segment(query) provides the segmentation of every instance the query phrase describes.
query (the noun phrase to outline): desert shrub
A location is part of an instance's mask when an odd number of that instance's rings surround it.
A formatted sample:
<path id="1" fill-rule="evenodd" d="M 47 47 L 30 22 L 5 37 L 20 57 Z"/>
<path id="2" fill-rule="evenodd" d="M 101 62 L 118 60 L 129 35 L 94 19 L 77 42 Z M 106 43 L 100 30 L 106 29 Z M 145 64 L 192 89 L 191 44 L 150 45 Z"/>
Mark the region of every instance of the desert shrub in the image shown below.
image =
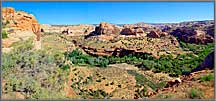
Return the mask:
<path id="1" fill-rule="evenodd" d="M 66 70 L 70 69 L 70 65 L 66 64 L 67 65 L 63 65 L 59 68 L 63 68 L 61 69 Z"/>
<path id="2" fill-rule="evenodd" d="M 158 83 L 158 84 L 153 82 L 145 77 L 144 75 L 140 74 L 135 71 L 131 70 L 126 71 L 130 74 L 135 76 L 136 84 L 139 85 L 146 85 L 153 89 L 154 90 L 162 88 L 165 86 L 163 83 Z"/>
<path id="3" fill-rule="evenodd" d="M 139 65 L 139 68 L 143 68 L 145 70 L 150 70 L 154 68 L 155 68 L 156 64 L 154 61 L 150 60 L 145 60 L 142 62 L 143 63 Z"/>
<path id="4" fill-rule="evenodd" d="M 23 52 L 32 50 L 33 46 L 33 38 L 29 38 L 28 40 L 21 41 L 13 43 L 11 46 L 12 48 L 13 46 L 13 52 L 18 53 L 22 53 Z"/>
<path id="5" fill-rule="evenodd" d="M 159 94 L 157 97 L 157 98 L 162 99 L 167 99 L 172 97 L 172 95 L 170 94 Z"/>
<path id="6" fill-rule="evenodd" d="M 10 22 L 7 20 L 6 22 L 2 22 L 2 27 L 5 28 L 7 24 L 8 25 Z"/>
<path id="7" fill-rule="evenodd" d="M 53 52 L 51 53 L 45 50 L 33 51 L 31 49 L 31 41 L 27 40 L 24 45 L 24 42 L 20 42 L 13 44 L 13 47 L 16 47 L 12 52 L 3 54 L 2 59 L 3 64 L 2 65 L 2 76 L 5 81 L 7 81 L 7 86 L 3 87 L 7 89 L 5 92 L 9 93 L 16 92 L 20 92 L 28 99 L 49 98 L 64 98 L 64 96 L 61 92 L 64 86 L 64 80 L 66 80 L 67 72 L 68 71 L 63 71 L 60 67 L 59 69 L 59 64 L 64 64 L 64 57 L 63 53 Z"/>
<path id="8" fill-rule="evenodd" d="M 10 68 L 14 66 L 16 64 L 16 60 L 14 60 L 18 57 L 12 57 L 11 54 L 5 54 L 7 53 L 3 54 L 2 55 L 2 70 L 5 71 Z"/>
<path id="9" fill-rule="evenodd" d="M 146 84 L 144 83 L 148 82 L 147 78 L 145 77 L 141 74 L 138 74 L 138 72 L 135 76 L 135 77 L 137 84 Z"/>
<path id="10" fill-rule="evenodd" d="M 200 81 L 202 82 L 206 81 L 210 81 L 214 80 L 214 76 L 211 74 L 209 74 L 204 76 L 198 79 L 202 80 Z"/>
<path id="11" fill-rule="evenodd" d="M 19 24 L 15 21 L 12 22 L 16 25 Z"/>
<path id="12" fill-rule="evenodd" d="M 189 93 L 189 97 L 192 99 L 202 99 L 203 98 L 203 94 L 201 90 L 192 88 L 191 89 Z"/>
<path id="13" fill-rule="evenodd" d="M 4 24 L 2 21 L 2 28 L 6 28 L 5 22 Z"/>
<path id="14" fill-rule="evenodd" d="M 108 63 L 109 63 L 108 59 L 101 57 L 99 57 L 95 59 L 96 64 L 97 64 L 101 67 L 107 67 Z"/>
<path id="15" fill-rule="evenodd" d="M 140 98 L 143 98 L 148 97 L 147 92 L 147 87 L 145 85 L 143 89 L 138 89 L 135 91 Z"/>
<path id="16" fill-rule="evenodd" d="M 105 91 L 101 90 L 94 90 L 96 91 L 91 91 L 87 94 L 88 98 L 99 99 L 108 99 L 113 96 L 111 95 L 113 94 L 106 93 Z M 91 97 L 88 96 L 93 96 Z"/>
<path id="17" fill-rule="evenodd" d="M 5 24 L 6 24 L 6 25 L 10 23 L 10 21 L 8 19 Z"/>
<path id="18" fill-rule="evenodd" d="M 8 33 L 6 31 L 2 31 L 2 39 L 8 38 Z"/>

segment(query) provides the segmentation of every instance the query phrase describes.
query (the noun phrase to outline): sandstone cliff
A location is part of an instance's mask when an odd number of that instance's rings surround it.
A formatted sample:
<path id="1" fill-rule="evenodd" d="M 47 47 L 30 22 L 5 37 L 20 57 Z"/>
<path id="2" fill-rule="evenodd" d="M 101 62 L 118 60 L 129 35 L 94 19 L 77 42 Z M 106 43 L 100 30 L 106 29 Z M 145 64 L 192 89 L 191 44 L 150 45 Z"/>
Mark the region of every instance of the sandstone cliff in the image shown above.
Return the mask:
<path id="1" fill-rule="evenodd" d="M 34 23 L 38 23 L 38 22 L 35 17 L 31 14 L 29 14 L 23 11 L 17 11 L 13 8 L 9 7 L 5 8 L 2 8 L 2 20 L 4 21 L 2 21 L 5 25 L 6 28 L 10 28 L 11 29 L 24 31 L 28 30 L 32 30 L 32 24 Z"/>
<path id="2" fill-rule="evenodd" d="M 3 39 L 2 44 L 3 48 L 10 48 L 10 46 L 14 43 L 22 40 L 26 40 L 30 38 L 30 37 L 34 38 L 38 40 L 40 40 L 40 34 L 39 36 L 40 29 L 40 25 L 35 17 L 31 14 L 29 14 L 23 11 L 16 11 L 14 8 L 8 7 L 5 8 L 2 8 L 2 13 L 3 31 L 7 31 L 5 32 L 9 35 L 7 35 L 7 38 Z M 35 26 L 37 29 L 37 33 L 33 32 L 33 28 L 36 32 Z"/>

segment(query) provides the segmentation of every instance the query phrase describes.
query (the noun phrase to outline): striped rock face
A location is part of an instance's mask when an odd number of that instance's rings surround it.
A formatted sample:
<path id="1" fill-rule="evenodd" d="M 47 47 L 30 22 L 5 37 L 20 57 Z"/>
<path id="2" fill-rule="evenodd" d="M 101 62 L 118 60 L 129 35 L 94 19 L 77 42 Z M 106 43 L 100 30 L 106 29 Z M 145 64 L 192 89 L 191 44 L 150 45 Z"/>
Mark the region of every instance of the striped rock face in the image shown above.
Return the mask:
<path id="1" fill-rule="evenodd" d="M 23 11 L 16 11 L 14 8 L 8 7 L 4 8 L 2 8 L 2 21 L 3 23 L 7 23 L 6 28 L 11 28 L 15 30 L 27 31 L 31 31 L 33 29 L 31 28 L 33 23 L 35 23 L 39 24 L 36 18 L 31 14 L 29 14 Z"/>

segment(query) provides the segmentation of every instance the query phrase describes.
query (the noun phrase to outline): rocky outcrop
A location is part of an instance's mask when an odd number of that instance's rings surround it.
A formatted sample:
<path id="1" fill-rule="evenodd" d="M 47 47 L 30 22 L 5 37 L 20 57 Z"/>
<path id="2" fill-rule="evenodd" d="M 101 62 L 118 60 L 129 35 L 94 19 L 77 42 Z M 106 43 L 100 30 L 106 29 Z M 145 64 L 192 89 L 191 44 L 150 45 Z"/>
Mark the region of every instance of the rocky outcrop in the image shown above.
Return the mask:
<path id="1" fill-rule="evenodd" d="M 15 9 L 10 7 L 6 7 L 8 8 L 2 8 L 2 18 L 4 21 L 8 20 L 12 20 L 14 17 L 15 13 Z"/>
<path id="2" fill-rule="evenodd" d="M 110 24 L 106 22 L 101 22 L 99 26 L 95 27 L 95 30 L 91 32 L 87 35 L 85 37 L 86 40 L 87 38 L 97 36 L 96 38 L 100 38 L 98 39 L 101 40 L 107 39 L 106 36 L 108 37 L 113 36 L 118 36 L 121 30 L 122 29 L 118 26 Z M 103 35 L 101 38 L 100 35 Z M 99 39 L 102 38 L 104 39 Z"/>
<path id="3" fill-rule="evenodd" d="M 90 38 L 86 39 L 84 43 L 83 42 L 79 42 L 79 40 L 73 43 L 75 44 L 81 48 L 87 53 L 91 55 L 98 56 L 124 56 L 130 54 L 150 54 L 154 57 L 158 58 L 162 55 L 173 54 L 178 54 L 182 52 L 181 49 L 177 48 L 179 47 L 179 44 L 175 37 L 171 36 L 168 36 L 163 39 L 149 39 L 145 37 L 126 37 L 117 39 L 112 36 L 101 35 L 97 36 L 93 36 Z M 85 44 L 85 42 L 91 42 L 91 44 Z M 167 51 L 165 53 L 161 53 L 165 50 Z"/>
<path id="4" fill-rule="evenodd" d="M 163 37 L 168 35 L 168 33 L 166 32 L 162 32 L 162 31 L 158 29 L 159 30 L 155 30 L 149 31 L 151 32 L 147 34 L 147 37 L 154 38 L 158 38 Z"/>
<path id="5" fill-rule="evenodd" d="M 114 47 L 106 49 L 104 48 L 99 48 L 101 49 L 86 46 L 82 46 L 82 49 L 87 53 L 94 56 L 117 56 L 121 57 L 131 54 L 152 54 L 150 53 L 137 51 L 136 49 L 129 49 L 121 47 Z"/>
<path id="6" fill-rule="evenodd" d="M 106 22 L 101 22 L 99 26 L 95 28 L 95 31 L 93 33 L 96 35 L 105 35 L 118 34 L 120 33 L 120 29 L 115 25 L 112 25 Z"/>
<path id="7" fill-rule="evenodd" d="M 145 34 L 145 33 L 142 28 L 136 28 L 135 31 L 135 33 L 140 34 Z"/>
<path id="8" fill-rule="evenodd" d="M 126 28 L 122 29 L 121 33 L 119 34 L 124 35 L 144 35 L 145 33 L 142 28 L 137 27 L 134 27 L 130 28 Z"/>
<path id="9" fill-rule="evenodd" d="M 136 35 L 136 33 L 133 29 L 129 28 L 126 28 L 122 30 L 120 34 L 125 35 Z"/>
<path id="10" fill-rule="evenodd" d="M 181 40 L 188 43 L 204 44 L 211 43 L 214 41 L 214 38 L 211 36 L 205 33 L 204 31 L 198 30 L 192 29 L 194 28 L 182 27 L 184 28 L 179 28 L 173 31 L 171 34 L 177 37 Z"/>
<path id="11" fill-rule="evenodd" d="M 6 26 L 6 27 L 11 29 L 24 31 L 28 30 L 32 30 L 32 24 L 34 23 L 38 23 L 38 22 L 35 17 L 31 14 L 25 13 L 27 12 L 19 11 L 15 11 L 15 9 L 10 7 L 6 7 L 8 8 L 2 8 L 2 18 L 3 22 Z"/>
<path id="12" fill-rule="evenodd" d="M 160 36 L 158 31 L 151 31 L 148 35 L 147 33 L 147 37 L 154 38 L 159 38 Z"/>
<path id="13" fill-rule="evenodd" d="M 35 40 L 36 41 L 40 41 L 41 35 L 40 30 L 41 32 L 40 25 L 36 19 L 32 14 L 28 14 L 28 13 L 21 11 L 15 11 L 15 9 L 10 7 L 6 7 L 8 8 L 2 8 L 2 20 L 4 28 L 2 29 L 5 30 L 8 34 L 8 38 L 3 39 L 2 44 L 3 48 L 7 48 L 9 49 L 13 43 L 20 41 L 29 39 L 30 38 L 34 38 Z M 37 43 L 39 42 L 35 42 Z"/>

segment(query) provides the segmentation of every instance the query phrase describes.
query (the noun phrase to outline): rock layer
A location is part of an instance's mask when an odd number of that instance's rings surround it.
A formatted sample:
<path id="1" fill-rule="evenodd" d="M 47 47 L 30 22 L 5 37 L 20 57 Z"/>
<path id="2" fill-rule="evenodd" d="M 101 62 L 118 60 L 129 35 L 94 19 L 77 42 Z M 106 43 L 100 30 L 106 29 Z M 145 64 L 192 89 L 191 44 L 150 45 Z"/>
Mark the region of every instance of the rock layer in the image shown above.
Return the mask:
<path id="1" fill-rule="evenodd" d="M 10 7 L 6 7 L 8 8 L 2 8 L 2 15 L 3 23 L 8 23 L 5 25 L 9 28 L 16 30 L 26 31 L 27 30 L 32 30 L 32 25 L 33 23 L 37 23 L 38 25 L 38 22 L 35 17 L 31 14 L 25 13 L 27 12 L 19 11 L 15 11 L 15 9 Z"/>
<path id="2" fill-rule="evenodd" d="M 193 28 L 179 28 L 175 30 L 171 33 L 171 34 L 177 37 L 181 40 L 188 43 L 204 44 L 211 43 L 214 41 L 214 38 L 208 34 L 207 35 L 204 31 L 192 29 Z"/>

